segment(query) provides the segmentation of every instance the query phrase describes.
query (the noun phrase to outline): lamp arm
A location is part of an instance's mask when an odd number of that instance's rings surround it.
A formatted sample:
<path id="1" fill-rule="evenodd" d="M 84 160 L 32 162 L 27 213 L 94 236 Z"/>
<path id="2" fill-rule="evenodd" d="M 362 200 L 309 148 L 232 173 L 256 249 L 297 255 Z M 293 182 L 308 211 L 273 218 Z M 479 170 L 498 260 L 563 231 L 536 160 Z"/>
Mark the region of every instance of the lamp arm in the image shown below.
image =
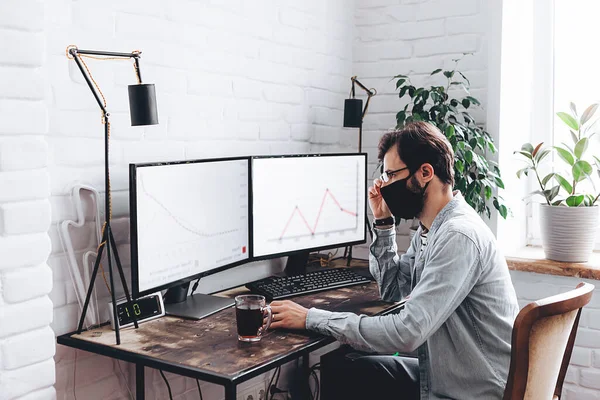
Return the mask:
<path id="1" fill-rule="evenodd" d="M 361 82 L 356 79 L 356 77 L 355 75 L 352 79 L 353 83 L 355 83 L 365 91 L 370 96 L 374 96 L 376 93 L 377 92 L 373 89 L 369 89 L 362 84 Z"/>
<path id="2" fill-rule="evenodd" d="M 364 109 L 362 113 L 361 119 L 362 118 L 364 121 L 364 118 L 367 112 L 370 100 L 373 95 L 369 94 L 369 95 L 366 101 Z"/>
<path id="3" fill-rule="evenodd" d="M 75 61 L 80 71 L 85 79 L 97 102 L 102 111 L 105 116 L 108 112 L 101 99 L 88 74 L 82 64 L 81 60 L 76 55 L 77 51 L 71 48 L 70 53 L 72 54 Z"/>
<path id="4" fill-rule="evenodd" d="M 111 57 L 130 58 L 134 58 L 136 75 L 137 75 L 138 83 L 141 83 L 141 77 L 139 65 L 140 52 L 124 53 L 89 50 L 83 50 L 73 47 L 67 50 L 73 57 L 80 71 L 85 79 L 97 102 L 106 117 L 108 112 L 105 107 L 99 95 L 83 65 L 77 54 L 90 55 L 94 55 Z"/>
<path id="5" fill-rule="evenodd" d="M 139 53 L 137 52 L 128 53 L 110 52 L 90 50 L 85 50 L 74 48 L 70 48 L 70 52 L 73 56 L 77 53 L 87 55 L 95 55 L 112 57 L 133 58 L 139 58 Z"/>
<path id="6" fill-rule="evenodd" d="M 366 92 L 368 96 L 364 109 L 362 113 L 361 120 L 365 118 L 363 117 L 366 115 L 371 97 L 375 95 L 377 93 L 375 89 L 369 89 L 363 85 L 360 81 L 357 80 L 356 75 L 351 78 L 353 84 L 352 87 L 352 94 L 354 94 L 354 84 L 356 84 Z"/>

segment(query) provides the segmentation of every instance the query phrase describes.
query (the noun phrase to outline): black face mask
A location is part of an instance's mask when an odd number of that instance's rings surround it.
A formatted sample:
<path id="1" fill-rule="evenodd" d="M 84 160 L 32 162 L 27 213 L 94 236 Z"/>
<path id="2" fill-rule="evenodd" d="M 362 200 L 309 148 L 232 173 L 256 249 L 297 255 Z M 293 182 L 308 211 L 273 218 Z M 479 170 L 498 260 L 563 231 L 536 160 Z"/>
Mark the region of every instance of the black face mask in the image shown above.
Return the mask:
<path id="1" fill-rule="evenodd" d="M 423 211 L 425 196 L 425 192 L 429 182 L 417 192 L 412 192 L 407 186 L 407 182 L 412 175 L 406 178 L 395 182 L 386 186 L 381 187 L 381 194 L 388 207 L 395 218 L 397 223 L 399 223 L 400 219 L 410 220 L 418 216 Z"/>

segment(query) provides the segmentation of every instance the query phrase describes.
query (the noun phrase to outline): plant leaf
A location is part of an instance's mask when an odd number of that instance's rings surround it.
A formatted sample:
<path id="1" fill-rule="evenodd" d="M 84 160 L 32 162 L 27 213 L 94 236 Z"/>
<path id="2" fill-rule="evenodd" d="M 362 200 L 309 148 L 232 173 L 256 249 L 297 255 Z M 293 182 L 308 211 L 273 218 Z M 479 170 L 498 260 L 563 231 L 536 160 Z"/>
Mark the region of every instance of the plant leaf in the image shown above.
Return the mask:
<path id="1" fill-rule="evenodd" d="M 538 164 L 552 151 L 549 149 L 545 149 L 543 150 L 537 154 L 535 159 Z"/>
<path id="2" fill-rule="evenodd" d="M 522 174 L 528 175 L 528 172 L 531 167 L 526 167 L 517 171 L 517 176 L 520 180 Z"/>
<path id="3" fill-rule="evenodd" d="M 542 182 L 542 186 L 546 187 L 545 186 L 552 177 L 554 177 L 555 173 L 550 173 L 543 178 Z"/>
<path id="4" fill-rule="evenodd" d="M 577 134 L 571 130 L 570 129 L 571 139 L 572 139 L 574 144 L 576 144 L 579 140 Z"/>
<path id="5" fill-rule="evenodd" d="M 549 192 L 547 196 L 548 200 L 551 201 L 558 195 L 560 188 L 560 187 L 561 186 L 557 185 L 553 187 L 548 191 L 544 191 L 547 192 Z"/>
<path id="6" fill-rule="evenodd" d="M 459 70 L 459 74 L 462 76 L 463 80 L 464 78 L 465 80 L 470 87 L 470 82 L 466 76 L 461 72 Z"/>
<path id="7" fill-rule="evenodd" d="M 596 111 L 598 107 L 598 104 L 592 104 L 584 111 L 580 119 L 580 124 L 583 125 L 593 116 Z"/>
<path id="8" fill-rule="evenodd" d="M 558 112 L 557 115 L 558 116 L 572 129 L 576 131 L 580 130 L 579 129 L 579 123 L 570 115 L 564 112 Z"/>
<path id="9" fill-rule="evenodd" d="M 469 99 L 470 102 L 479 106 L 480 105 L 482 104 L 475 98 L 471 96 L 468 96 L 465 98 Z"/>
<path id="10" fill-rule="evenodd" d="M 445 77 L 447 77 L 449 79 L 453 77 L 454 73 L 454 71 L 444 71 L 443 73 Z"/>
<path id="11" fill-rule="evenodd" d="M 501 215 L 504 219 L 506 219 L 508 212 L 508 210 L 506 206 L 505 205 L 501 205 L 499 211 Z"/>
<path id="12" fill-rule="evenodd" d="M 408 89 L 408 87 L 407 86 L 403 86 L 400 90 L 399 94 L 399 98 L 402 98 L 406 93 Z"/>
<path id="13" fill-rule="evenodd" d="M 585 137 L 580 140 L 579 140 L 575 146 L 574 151 L 575 156 L 579 159 L 580 159 L 585 151 L 588 147 L 589 143 L 589 141 L 587 137 Z"/>
<path id="14" fill-rule="evenodd" d="M 550 203 L 554 206 L 559 206 L 562 202 L 564 200 L 560 200 Z"/>
<path id="15" fill-rule="evenodd" d="M 455 163 L 455 167 L 458 169 L 461 174 L 464 172 L 464 165 L 462 160 L 458 159 L 456 159 Z"/>
<path id="16" fill-rule="evenodd" d="M 572 187 L 572 186 L 563 176 L 559 174 L 555 174 L 555 178 L 558 182 L 568 194 L 571 194 L 573 190 Z"/>
<path id="17" fill-rule="evenodd" d="M 437 69 L 433 71 L 430 75 L 430 76 L 438 73 L 442 71 L 442 69 Z"/>
<path id="18" fill-rule="evenodd" d="M 562 159 L 570 165 L 573 166 L 575 161 L 571 152 L 561 147 L 555 146 L 555 148 Z"/>
<path id="19" fill-rule="evenodd" d="M 496 183 L 499 188 L 505 189 L 504 183 L 503 183 L 502 179 L 501 179 L 498 177 L 496 177 L 495 180 Z"/>
<path id="20" fill-rule="evenodd" d="M 572 102 L 570 102 L 570 108 L 573 113 L 573 115 L 577 116 L 577 112 L 575 104 Z"/>
<path id="21" fill-rule="evenodd" d="M 490 199 L 492 195 L 492 188 L 489 186 L 485 186 L 485 193 L 486 199 Z"/>
<path id="22" fill-rule="evenodd" d="M 449 124 L 446 128 L 445 131 L 446 137 L 450 138 L 454 136 L 455 134 L 455 129 L 453 125 Z"/>
<path id="23" fill-rule="evenodd" d="M 408 76 L 400 74 L 396 75 L 392 78 L 394 79 L 401 78 L 408 78 Z"/>
<path id="24" fill-rule="evenodd" d="M 572 171 L 574 179 L 578 182 L 583 180 L 593 172 L 593 169 L 591 165 L 586 161 L 582 160 L 578 160 L 577 162 L 573 164 Z"/>
<path id="25" fill-rule="evenodd" d="M 584 195 L 574 195 L 570 196 L 565 200 L 566 204 L 570 207 L 576 207 L 580 205 L 583 201 L 584 199 Z"/>
<path id="26" fill-rule="evenodd" d="M 469 99 L 465 98 L 461 100 L 461 102 L 464 108 L 469 108 L 470 104 L 470 103 Z"/>
<path id="27" fill-rule="evenodd" d="M 533 159 L 530 153 L 523 151 L 516 151 L 513 153 L 518 153 L 524 156 L 530 160 L 534 160 Z"/>
<path id="28" fill-rule="evenodd" d="M 532 153 L 532 156 L 535 157 L 537 153 L 543 144 L 543 142 L 539 144 L 535 147 L 535 148 Z"/>
<path id="29" fill-rule="evenodd" d="M 403 84 L 406 82 L 406 79 L 402 78 L 403 79 L 399 79 L 396 83 L 396 89 L 397 89 Z"/>
<path id="30" fill-rule="evenodd" d="M 465 159 L 470 165 L 473 161 L 473 152 L 471 150 L 467 150 L 465 153 Z"/>
<path id="31" fill-rule="evenodd" d="M 522 145 L 521 150 L 530 153 L 532 153 L 534 149 L 532 145 L 530 143 L 526 143 Z"/>

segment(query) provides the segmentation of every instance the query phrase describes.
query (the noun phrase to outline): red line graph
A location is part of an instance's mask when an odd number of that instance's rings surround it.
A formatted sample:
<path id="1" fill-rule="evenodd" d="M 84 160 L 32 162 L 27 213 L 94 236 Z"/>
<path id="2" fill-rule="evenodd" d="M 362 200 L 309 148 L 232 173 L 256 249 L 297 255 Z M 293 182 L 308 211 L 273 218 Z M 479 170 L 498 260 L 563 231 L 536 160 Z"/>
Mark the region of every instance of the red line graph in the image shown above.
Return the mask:
<path id="1" fill-rule="evenodd" d="M 314 235 L 326 200 L 329 196 L 339 208 L 341 212 L 349 214 L 353 216 L 357 216 L 357 213 L 344 209 L 341 205 L 329 190 L 330 189 L 326 189 L 316 218 L 312 228 L 303 214 L 299 207 L 296 205 L 281 234 L 279 239 L 282 239 L 285 233 L 288 228 L 291 221 L 296 213 L 301 217 L 310 233 Z"/>

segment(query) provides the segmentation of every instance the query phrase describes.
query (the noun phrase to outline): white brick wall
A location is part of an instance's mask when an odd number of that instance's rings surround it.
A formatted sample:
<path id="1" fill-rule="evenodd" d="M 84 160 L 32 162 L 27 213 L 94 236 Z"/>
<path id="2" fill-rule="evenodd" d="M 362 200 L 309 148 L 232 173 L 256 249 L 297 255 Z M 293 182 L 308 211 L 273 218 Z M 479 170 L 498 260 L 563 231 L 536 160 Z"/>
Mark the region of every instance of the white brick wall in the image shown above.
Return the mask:
<path id="1" fill-rule="evenodd" d="M 575 344 L 570 364 L 563 388 L 563 395 L 561 399 L 569 400 L 592 399 L 600 399 L 600 326 L 597 319 L 600 314 L 600 282 L 593 280 L 585 280 L 596 286 L 591 302 L 583 309 Z M 533 301 L 574 289 L 583 279 L 515 271 L 511 271 L 511 276 L 516 290 L 519 303 L 521 307 Z"/>
<path id="2" fill-rule="evenodd" d="M 50 225 L 49 176 L 47 167 L 48 149 L 44 137 L 48 129 L 48 105 L 45 99 L 46 78 L 43 72 L 45 61 L 44 8 L 42 1 L 29 0 L 21 1 L 7 0 L 0 3 L 0 42 L 2 46 L 0 63 L 0 399 L 55 399 L 55 364 L 52 358 L 55 351 L 54 333 L 49 326 L 52 320 L 52 305 L 48 296 L 52 288 L 52 273 L 46 263 L 50 250 L 50 241 L 47 233 Z"/>

